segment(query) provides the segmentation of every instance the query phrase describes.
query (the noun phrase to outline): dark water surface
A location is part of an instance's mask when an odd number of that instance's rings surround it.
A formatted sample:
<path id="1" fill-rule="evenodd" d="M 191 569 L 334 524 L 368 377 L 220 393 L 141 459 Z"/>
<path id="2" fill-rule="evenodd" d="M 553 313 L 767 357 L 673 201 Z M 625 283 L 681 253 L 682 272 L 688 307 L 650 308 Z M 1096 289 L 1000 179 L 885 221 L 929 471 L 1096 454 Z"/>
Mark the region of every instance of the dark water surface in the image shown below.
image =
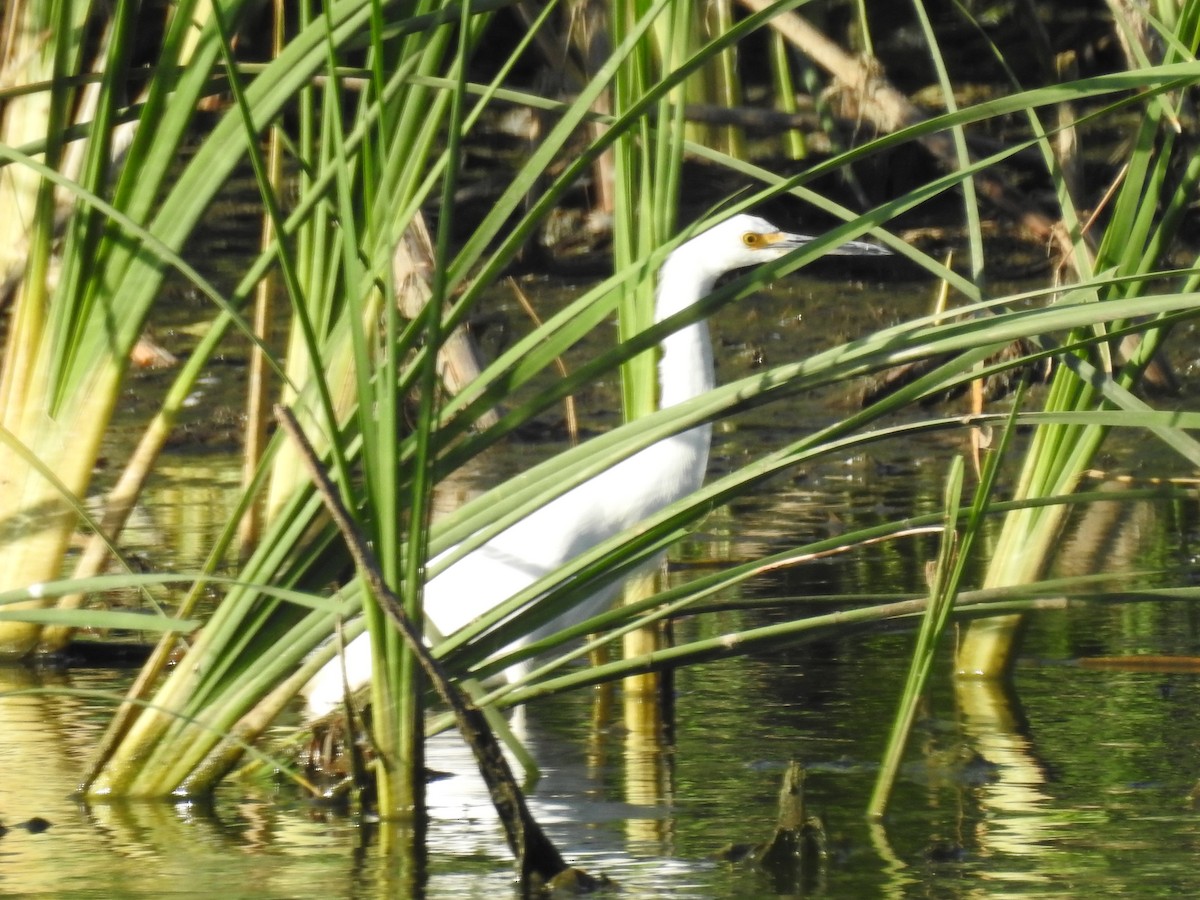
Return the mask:
<path id="1" fill-rule="evenodd" d="M 1187 897 L 1199 891 L 1200 816 L 1186 801 L 1200 775 L 1200 679 L 1192 670 L 1082 667 L 1077 659 L 1167 653 L 1200 658 L 1200 620 L 1187 604 L 1082 605 L 1033 617 L 1011 690 L 952 681 L 949 648 L 927 695 L 887 817 L 876 825 L 863 817 L 912 650 L 911 631 L 881 630 L 677 672 L 669 687 L 669 710 L 613 692 L 585 691 L 533 705 L 516 722 L 544 771 L 531 802 L 569 861 L 619 882 L 626 897 Z M 430 745 L 429 765 L 454 775 L 431 784 L 430 854 L 423 879 L 398 860 L 396 832 L 313 809 L 290 788 L 231 782 L 210 807 L 171 803 L 77 804 L 70 796 L 112 707 L 92 692 L 120 691 L 129 672 L 77 669 L 55 676 L 0 669 L 0 821 L 12 829 L 0 839 L 0 897 L 512 897 L 512 870 L 501 833 L 466 754 L 451 735 Z M 964 448 L 962 435 L 944 435 L 818 463 L 777 480 L 756 498 L 715 514 L 678 551 L 674 577 L 688 577 L 681 566 L 745 560 L 833 532 L 939 508 L 947 459 Z M 760 363 L 782 362 L 921 309 L 923 288 L 913 289 L 908 311 L 879 287 L 796 279 L 785 292 L 718 315 L 721 379 L 729 381 Z M 148 496 L 146 518 L 127 538 L 157 568 L 185 568 L 198 562 L 227 517 L 237 477 L 233 461 L 198 442 L 174 452 Z M 909 540 L 775 574 L 742 586 L 740 596 L 782 600 L 771 612 L 730 609 L 712 618 L 679 622 L 682 636 L 728 632 L 788 616 L 787 602 L 811 608 L 821 594 L 920 592 L 933 543 Z M 1195 551 L 1198 514 L 1192 503 L 1119 505 L 1078 519 L 1064 545 L 1062 570 L 1115 571 L 1187 561 Z M 774 827 L 779 779 L 792 758 L 807 766 L 807 808 L 824 819 L 829 857 L 792 878 L 763 873 L 715 859 L 723 845 L 765 840 Z M 719 427 L 712 467 L 722 471 L 842 412 L 847 395 L 830 390 Z M 1146 459 L 1146 448 L 1113 444 L 1102 463 L 1114 474 L 1169 470 Z M 209 412 L 241 379 L 236 358 L 196 398 Z M 599 385 L 586 401 L 592 409 L 611 408 L 612 386 Z M 530 448 L 494 460 L 496 472 L 526 464 Z M 39 834 L 16 826 L 35 816 L 52 824 Z"/>

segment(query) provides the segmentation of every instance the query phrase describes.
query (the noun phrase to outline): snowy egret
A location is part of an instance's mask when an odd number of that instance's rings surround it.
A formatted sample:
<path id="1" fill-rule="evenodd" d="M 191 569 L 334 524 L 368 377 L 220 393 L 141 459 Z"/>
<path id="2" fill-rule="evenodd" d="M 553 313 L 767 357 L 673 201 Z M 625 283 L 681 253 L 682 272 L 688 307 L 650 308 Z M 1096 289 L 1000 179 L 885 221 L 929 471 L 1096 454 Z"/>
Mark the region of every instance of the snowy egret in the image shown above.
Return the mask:
<path id="1" fill-rule="evenodd" d="M 568 561 L 699 488 L 705 474 L 712 427 L 706 423 L 657 442 L 568 491 L 472 551 L 426 583 L 424 598 L 426 615 L 440 633 L 448 635 L 509 598 Z M 773 260 L 813 239 L 808 236 L 786 233 L 759 217 L 739 214 L 687 241 L 670 254 L 659 271 L 656 311 L 656 322 L 686 309 L 710 293 L 719 277 L 727 272 Z M 699 321 L 664 337 L 659 368 L 660 406 L 666 409 L 714 388 L 714 366 L 707 324 Z M 345 660 L 333 659 L 304 688 L 309 716 L 319 716 L 341 706 L 346 688 L 357 689 L 369 681 L 371 670 L 370 636 L 362 634 L 345 647 Z M 605 587 L 563 615 L 521 639 L 523 645 L 600 612 L 613 599 L 621 585 L 619 581 Z M 889 250 L 854 240 L 829 251 L 838 255 L 887 255 Z M 506 673 L 511 680 L 524 670 L 516 666 Z"/>

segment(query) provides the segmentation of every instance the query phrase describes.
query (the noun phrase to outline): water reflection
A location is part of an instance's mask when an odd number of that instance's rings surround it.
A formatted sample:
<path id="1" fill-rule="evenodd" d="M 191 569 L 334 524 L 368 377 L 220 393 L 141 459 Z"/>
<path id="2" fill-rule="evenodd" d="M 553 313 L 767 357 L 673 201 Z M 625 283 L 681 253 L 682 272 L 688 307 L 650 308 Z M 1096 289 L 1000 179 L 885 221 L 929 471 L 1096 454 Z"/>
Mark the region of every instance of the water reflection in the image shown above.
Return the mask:
<path id="1" fill-rule="evenodd" d="M 793 756 L 806 762 L 808 808 L 824 816 L 831 852 L 817 883 L 817 896 L 912 896 L 912 891 L 957 896 L 1054 896 L 1067 872 L 1075 889 L 1142 897 L 1139 878 L 1185 886 L 1192 877 L 1182 861 L 1199 836 L 1194 818 L 1180 804 L 1195 778 L 1190 749 L 1200 741 L 1200 684 L 1195 675 L 1089 671 L 1062 665 L 1020 668 L 1016 685 L 1023 702 L 975 683 L 935 683 L 888 817 L 873 827 L 862 818 L 906 658 L 908 635 L 883 633 L 855 642 L 821 644 L 677 673 L 668 704 L 607 691 L 585 692 L 536 706 L 518 723 L 545 773 L 532 799 L 535 812 L 573 862 L 622 881 L 634 897 L 764 896 L 770 889 L 764 877 L 708 858 L 724 843 L 764 840 L 773 828 L 779 779 Z M 108 897 L 187 892 L 272 897 L 356 892 L 381 896 L 490 897 L 512 890 L 507 851 L 484 788 L 459 740 L 447 733 L 430 742 L 430 765 L 452 774 L 430 785 L 429 880 L 419 891 L 393 848 L 401 837 L 305 805 L 289 790 L 261 783 L 227 785 L 211 807 L 165 803 L 78 805 L 68 796 L 108 712 L 90 691 L 121 688 L 111 671 L 42 676 L 6 669 L 0 695 L 1 814 L 9 825 L 37 815 L 54 823 L 44 835 L 14 830 L 2 839 L 5 893 L 68 894 L 83 887 Z M 18 694 L 35 683 L 83 693 Z M 1096 640 L 1120 639 L 1111 629 Z"/>
<path id="2" fill-rule="evenodd" d="M 1025 733 L 1019 705 L 1009 685 L 1003 682 L 960 679 L 955 682 L 955 695 L 959 708 L 963 736 L 969 746 L 991 765 L 995 776 L 978 785 L 977 800 L 983 820 L 973 836 L 980 854 L 997 857 L 1011 855 L 1029 861 L 1053 852 L 1053 839 L 1058 828 L 1049 798 L 1044 791 L 1047 775 Z M 1001 871 L 988 875 L 999 880 L 1012 878 L 1014 873 Z"/>

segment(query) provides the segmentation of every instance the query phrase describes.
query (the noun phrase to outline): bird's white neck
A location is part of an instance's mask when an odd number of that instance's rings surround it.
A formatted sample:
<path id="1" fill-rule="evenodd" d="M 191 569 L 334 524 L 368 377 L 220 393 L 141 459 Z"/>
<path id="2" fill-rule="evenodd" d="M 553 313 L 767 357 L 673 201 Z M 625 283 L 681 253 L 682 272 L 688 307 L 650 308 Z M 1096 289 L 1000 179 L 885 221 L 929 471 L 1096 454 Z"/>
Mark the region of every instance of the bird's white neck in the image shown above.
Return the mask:
<path id="1" fill-rule="evenodd" d="M 665 337 L 662 342 L 662 354 L 659 365 L 660 408 L 666 408 L 700 395 L 712 389 L 716 385 L 709 331 L 704 320 L 687 326 Z M 712 290 L 715 279 L 703 274 L 699 277 L 687 260 L 673 254 L 665 261 L 660 272 L 655 321 L 659 322 L 693 305 Z M 680 289 L 679 285 L 687 285 L 686 289 Z"/>

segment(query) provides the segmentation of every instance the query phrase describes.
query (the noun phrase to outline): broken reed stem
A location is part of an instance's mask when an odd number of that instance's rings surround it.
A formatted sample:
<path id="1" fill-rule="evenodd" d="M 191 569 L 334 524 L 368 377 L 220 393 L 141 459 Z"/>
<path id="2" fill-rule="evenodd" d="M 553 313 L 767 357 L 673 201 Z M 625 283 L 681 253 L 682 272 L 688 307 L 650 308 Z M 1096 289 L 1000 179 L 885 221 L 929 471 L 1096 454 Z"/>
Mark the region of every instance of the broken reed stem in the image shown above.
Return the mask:
<path id="1" fill-rule="evenodd" d="M 483 715 L 450 680 L 444 670 L 425 645 L 421 635 L 405 611 L 399 597 L 385 583 L 378 563 L 358 528 L 343 504 L 337 489 L 328 476 L 290 409 L 276 405 L 275 417 L 293 440 L 321 498 L 344 539 L 367 587 L 391 622 L 398 629 L 440 697 L 452 710 L 461 733 L 473 753 L 505 830 L 506 837 L 524 878 L 534 874 L 546 882 L 568 868 L 558 851 L 533 818 L 509 765 Z"/>

